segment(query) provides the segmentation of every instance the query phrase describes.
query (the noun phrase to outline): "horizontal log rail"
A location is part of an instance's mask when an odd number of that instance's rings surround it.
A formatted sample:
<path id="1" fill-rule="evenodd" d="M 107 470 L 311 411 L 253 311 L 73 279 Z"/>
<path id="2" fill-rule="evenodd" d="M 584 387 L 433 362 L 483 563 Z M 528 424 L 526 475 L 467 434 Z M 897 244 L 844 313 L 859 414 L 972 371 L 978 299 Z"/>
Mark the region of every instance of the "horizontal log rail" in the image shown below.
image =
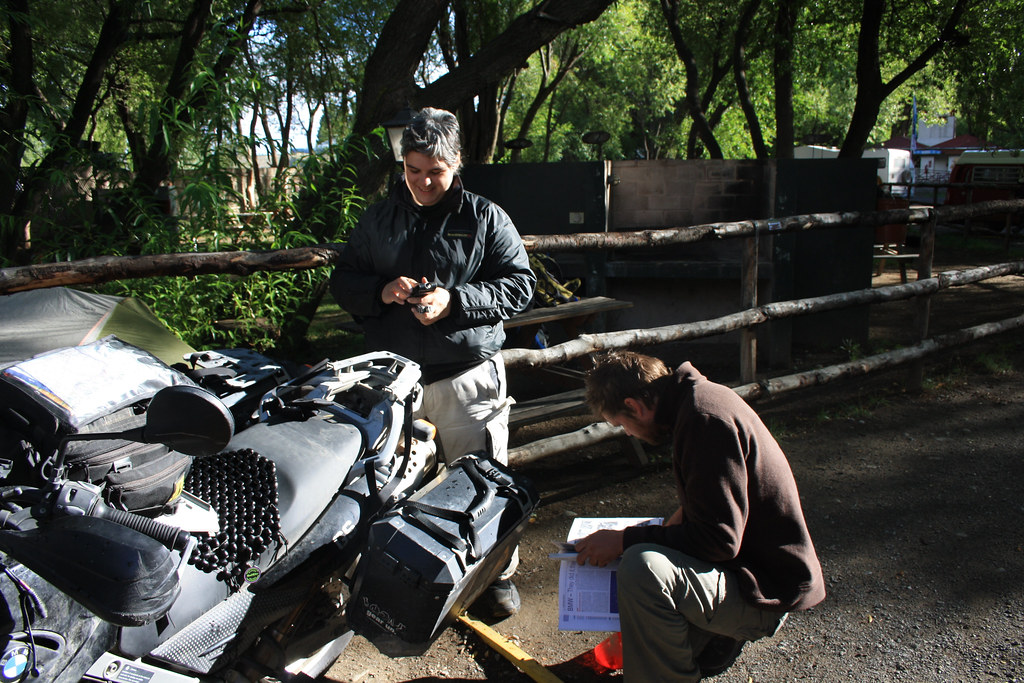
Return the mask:
<path id="1" fill-rule="evenodd" d="M 749 401 L 776 397 L 794 390 L 823 385 L 916 361 L 942 350 L 963 345 L 993 335 L 1024 327 L 1024 315 L 998 321 L 986 323 L 929 338 L 915 345 L 840 364 L 743 385 L 732 388 L 738 395 Z M 509 462 L 511 466 L 523 465 L 545 457 L 569 450 L 582 448 L 607 440 L 624 437 L 626 432 L 620 427 L 614 427 L 607 423 L 594 423 L 575 431 L 538 440 L 509 450 Z"/>
<path id="2" fill-rule="evenodd" d="M 838 380 L 865 375 L 871 372 L 894 367 L 923 358 L 939 351 L 967 344 L 993 335 L 1024 328 L 1024 314 L 999 321 L 985 323 L 932 337 L 912 346 L 885 352 L 853 361 L 740 386 L 733 390 L 746 400 L 773 398 L 797 389 L 827 384 Z"/>
<path id="3" fill-rule="evenodd" d="M 626 232 L 576 233 L 565 235 L 522 235 L 528 250 L 551 252 L 585 251 L 596 249 L 649 248 L 711 240 L 747 237 L 820 229 L 886 225 L 895 223 L 924 224 L 934 221 L 941 223 L 997 213 L 1024 211 L 1024 199 L 1018 200 L 997 200 L 967 205 L 907 208 L 865 212 L 816 213 L 776 218 L 706 224 L 694 226 L 639 230 Z"/>
<path id="4" fill-rule="evenodd" d="M 1024 273 L 1024 261 L 1019 261 L 958 271 L 949 271 L 911 283 L 872 288 L 803 299 L 770 303 L 710 320 L 651 328 L 626 330 L 597 334 L 585 334 L 564 343 L 542 349 L 504 349 L 502 355 L 507 368 L 536 368 L 575 359 L 595 352 L 651 345 L 674 341 L 690 340 L 738 330 L 774 320 L 839 309 L 857 305 L 895 301 L 931 294 L 943 289 L 977 282 L 996 277 Z"/>
<path id="5" fill-rule="evenodd" d="M 331 265 L 337 258 L 341 245 L 321 245 L 310 247 L 265 251 L 195 252 L 131 256 L 110 256 L 76 260 L 58 263 L 33 265 L 0 269 L 0 294 L 60 286 L 91 285 L 120 280 L 164 276 L 191 277 L 212 274 L 228 274 L 244 276 L 260 271 L 306 270 Z"/>
<path id="6" fill-rule="evenodd" d="M 194 277 L 209 274 L 247 275 L 259 271 L 303 270 L 329 266 L 338 258 L 342 245 L 335 243 L 281 250 L 184 253 L 94 258 L 0 269 L 0 294 L 59 286 L 92 285 L 118 280 L 162 276 Z M 933 220 L 941 221 L 958 220 L 995 213 L 1024 211 L 1024 200 L 999 200 L 968 205 L 913 208 L 881 211 L 806 214 L 779 218 L 708 224 L 686 227 L 603 233 L 578 233 L 570 235 L 522 235 L 527 251 L 564 252 L 615 249 L 663 247 L 667 245 L 829 228 L 871 226 L 899 223 L 923 224 Z"/>

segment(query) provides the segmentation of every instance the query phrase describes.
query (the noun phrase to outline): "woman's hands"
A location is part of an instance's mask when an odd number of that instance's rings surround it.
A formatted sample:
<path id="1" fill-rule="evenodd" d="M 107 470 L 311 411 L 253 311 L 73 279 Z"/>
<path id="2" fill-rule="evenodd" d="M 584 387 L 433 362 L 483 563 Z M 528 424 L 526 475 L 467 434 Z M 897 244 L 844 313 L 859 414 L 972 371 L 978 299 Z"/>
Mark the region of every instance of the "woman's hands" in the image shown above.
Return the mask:
<path id="1" fill-rule="evenodd" d="M 450 315 L 451 295 L 447 289 L 437 287 L 421 296 L 413 296 L 414 290 L 420 282 L 408 277 L 400 276 L 385 285 L 381 292 L 381 298 L 384 304 L 396 303 L 402 305 L 409 304 L 414 315 L 423 325 L 430 325 Z M 421 283 L 427 283 L 426 278 L 422 278 Z"/>

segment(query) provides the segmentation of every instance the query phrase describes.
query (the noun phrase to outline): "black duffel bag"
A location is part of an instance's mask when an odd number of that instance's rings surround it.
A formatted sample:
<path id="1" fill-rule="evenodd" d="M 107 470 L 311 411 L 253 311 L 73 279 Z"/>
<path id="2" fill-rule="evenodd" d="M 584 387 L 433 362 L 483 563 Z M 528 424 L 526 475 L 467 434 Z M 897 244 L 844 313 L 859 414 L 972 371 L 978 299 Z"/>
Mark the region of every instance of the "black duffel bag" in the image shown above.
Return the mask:
<path id="1" fill-rule="evenodd" d="M 118 439 L 62 442 L 73 434 L 119 432 L 144 426 L 147 404 L 159 389 L 175 384 L 194 384 L 191 380 L 145 351 L 111 336 L 86 345 L 55 350 L 1 368 L 0 376 L 0 484 L 38 486 L 54 478 L 63 446 L 63 477 L 75 481 L 86 481 L 102 486 L 105 500 L 115 508 L 134 512 L 157 511 L 180 495 L 192 459 L 161 444 L 145 444 Z"/>

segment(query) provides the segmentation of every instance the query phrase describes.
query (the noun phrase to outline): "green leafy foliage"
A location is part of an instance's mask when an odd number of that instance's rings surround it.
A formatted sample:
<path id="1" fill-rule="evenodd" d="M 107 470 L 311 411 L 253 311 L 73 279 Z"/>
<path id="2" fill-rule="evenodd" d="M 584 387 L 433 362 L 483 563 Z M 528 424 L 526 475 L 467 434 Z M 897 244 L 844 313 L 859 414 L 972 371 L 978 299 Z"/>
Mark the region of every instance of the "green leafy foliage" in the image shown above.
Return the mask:
<path id="1" fill-rule="evenodd" d="M 153 203 L 124 188 L 91 212 L 95 220 L 51 221 L 39 245 L 41 261 L 70 260 L 99 256 L 245 250 L 256 251 L 284 249 L 343 239 L 365 205 L 349 184 L 326 191 L 306 224 L 296 218 L 295 205 L 300 176 L 293 183 L 276 183 L 278 193 L 265 196 L 258 212 L 237 212 L 237 172 L 218 167 L 215 155 L 207 155 L 185 175 L 182 182 L 168 189 L 169 202 L 175 206 L 174 216 L 154 210 Z M 257 272 L 247 276 L 205 275 L 190 279 L 172 276 L 112 282 L 99 288 L 108 293 L 137 297 L 186 342 L 198 348 L 241 346 L 265 350 L 284 344 L 296 344 L 280 336 L 327 273 L 325 268 L 287 272 Z M 344 154 L 325 153 L 308 157 L 300 169 L 310 184 L 325 165 L 345 164 Z"/>
<path id="2" fill-rule="evenodd" d="M 116 285 L 145 300 L 160 318 L 195 347 L 242 346 L 265 350 L 281 346 L 294 347 L 300 342 L 280 337 L 328 273 L 325 268 L 287 272 L 263 271 L 244 276 L 202 276 L 193 281 L 177 278 L 156 278 Z M 231 192 L 229 188 L 213 185 L 206 179 L 186 185 L 182 195 L 189 217 L 177 235 L 196 251 L 244 250 L 257 251 L 293 248 L 344 239 L 365 204 L 355 193 L 354 185 L 334 187 L 322 192 L 315 211 L 303 221 L 296 220 L 294 190 L 289 192 L 287 184 L 279 184 L 279 194 L 266 197 L 259 212 L 250 213 L 242 223 L 237 216 L 224 212 L 219 197 Z M 346 164 L 343 155 L 325 153 L 307 157 L 301 169 L 312 183 L 322 165 Z"/>

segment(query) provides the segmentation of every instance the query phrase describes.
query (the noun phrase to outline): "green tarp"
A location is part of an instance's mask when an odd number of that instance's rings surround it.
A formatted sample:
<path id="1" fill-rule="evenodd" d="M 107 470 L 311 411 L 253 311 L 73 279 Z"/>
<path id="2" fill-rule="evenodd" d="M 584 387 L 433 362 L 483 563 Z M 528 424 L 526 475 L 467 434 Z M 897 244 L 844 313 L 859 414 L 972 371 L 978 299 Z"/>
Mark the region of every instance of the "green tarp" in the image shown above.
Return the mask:
<path id="1" fill-rule="evenodd" d="M 84 344 L 109 335 L 115 335 L 122 340 L 149 352 L 169 365 L 180 361 L 194 350 L 158 320 L 145 304 L 133 298 L 90 293 L 66 288 L 48 288 L 0 296 L 0 364 L 24 359 L 49 350 Z"/>

